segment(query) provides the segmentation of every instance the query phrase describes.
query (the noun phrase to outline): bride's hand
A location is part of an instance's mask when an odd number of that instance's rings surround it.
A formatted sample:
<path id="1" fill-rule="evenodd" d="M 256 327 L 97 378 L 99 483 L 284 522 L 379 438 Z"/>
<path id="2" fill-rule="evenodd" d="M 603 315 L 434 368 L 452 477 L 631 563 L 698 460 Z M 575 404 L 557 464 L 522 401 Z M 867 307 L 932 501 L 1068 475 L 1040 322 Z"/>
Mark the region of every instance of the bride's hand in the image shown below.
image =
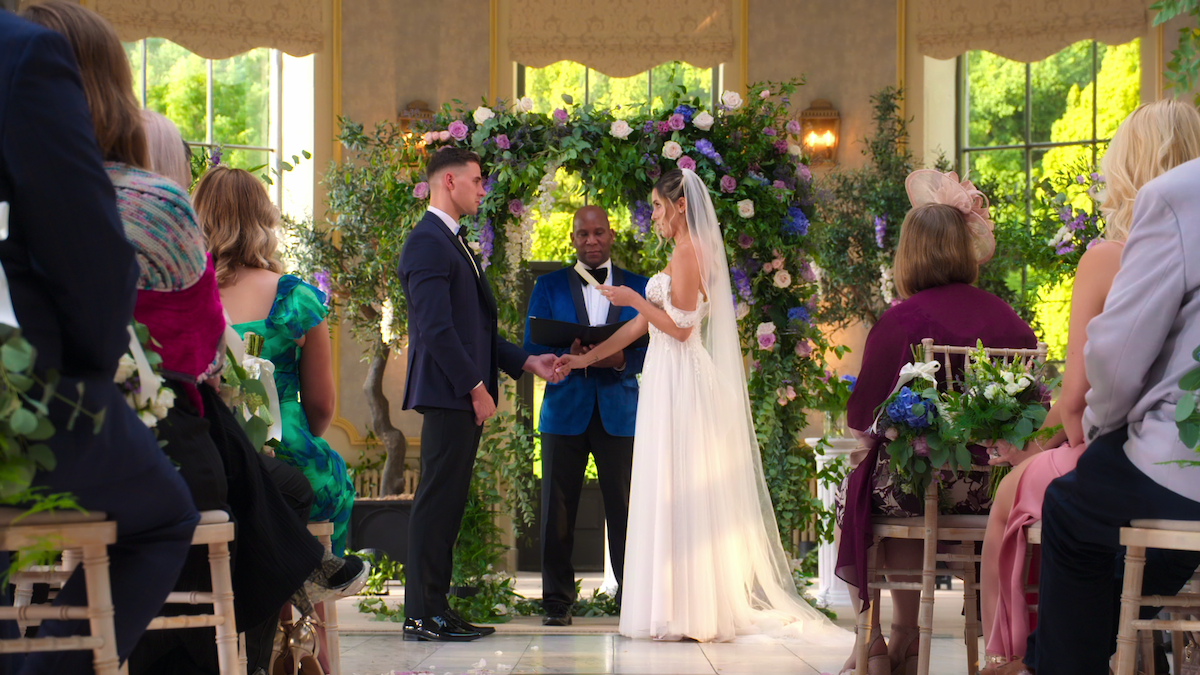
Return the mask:
<path id="1" fill-rule="evenodd" d="M 621 307 L 632 306 L 641 296 L 631 288 L 626 286 L 620 286 L 600 285 L 599 289 L 603 296 L 613 305 Z"/>
<path id="2" fill-rule="evenodd" d="M 571 370 L 586 367 L 584 355 L 566 354 L 559 357 L 554 365 L 554 372 L 560 376 L 565 376 L 569 374 Z"/>

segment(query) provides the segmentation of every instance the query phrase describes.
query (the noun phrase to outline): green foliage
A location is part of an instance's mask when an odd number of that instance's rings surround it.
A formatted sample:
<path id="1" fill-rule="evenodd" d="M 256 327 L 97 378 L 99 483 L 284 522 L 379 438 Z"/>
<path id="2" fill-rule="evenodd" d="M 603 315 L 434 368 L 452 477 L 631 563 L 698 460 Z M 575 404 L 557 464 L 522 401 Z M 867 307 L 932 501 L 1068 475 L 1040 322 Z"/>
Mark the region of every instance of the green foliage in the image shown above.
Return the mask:
<path id="1" fill-rule="evenodd" d="M 227 349 L 225 366 L 221 374 L 221 391 L 224 401 L 237 413 L 236 418 L 254 448 L 276 447 L 280 444 L 276 438 L 268 440 L 269 428 L 273 422 L 270 411 L 268 393 L 262 381 L 248 373 L 243 364 L 237 362 L 232 350 Z"/>
<path id="2" fill-rule="evenodd" d="M 402 584 L 405 580 L 404 565 L 400 562 L 391 560 L 384 552 L 369 552 L 364 550 L 354 554 L 372 564 L 371 571 L 361 593 L 362 595 L 377 596 L 387 594 L 387 582 L 394 581 Z"/>
<path id="3" fill-rule="evenodd" d="M 1200 393 L 1200 364 L 1187 372 L 1180 380 L 1180 387 L 1184 393 L 1176 404 L 1174 417 L 1181 441 L 1188 447 L 1200 453 Z M 1200 460 L 1175 462 L 1183 466 L 1200 466 Z M 1193 359 L 1200 362 L 1200 346 L 1193 351 Z"/>
<path id="4" fill-rule="evenodd" d="M 1169 85 L 1181 93 L 1193 90 L 1197 82 L 1197 76 L 1200 71 L 1200 28 L 1193 25 L 1181 28 L 1179 32 L 1179 44 L 1172 54 L 1172 58 L 1163 74 Z M 1160 0 L 1149 7 L 1156 13 L 1153 23 L 1156 27 L 1174 18 L 1185 14 L 1194 18 L 1200 19 L 1200 0 Z M 1200 106 L 1200 94 L 1196 95 L 1195 102 Z"/>

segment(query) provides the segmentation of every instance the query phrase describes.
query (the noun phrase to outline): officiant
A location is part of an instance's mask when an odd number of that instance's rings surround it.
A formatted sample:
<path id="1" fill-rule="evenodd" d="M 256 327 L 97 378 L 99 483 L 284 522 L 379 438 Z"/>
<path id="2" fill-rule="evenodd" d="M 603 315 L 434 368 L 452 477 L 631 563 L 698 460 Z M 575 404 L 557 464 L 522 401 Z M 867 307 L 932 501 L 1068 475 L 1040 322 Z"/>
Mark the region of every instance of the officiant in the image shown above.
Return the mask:
<path id="1" fill-rule="evenodd" d="M 571 625 L 571 608 L 575 601 L 575 577 L 572 559 L 575 525 L 589 454 L 595 461 L 608 529 L 609 558 L 619 586 L 622 578 L 639 380 L 646 349 L 632 346 L 583 370 L 575 371 L 557 384 L 547 383 L 539 418 L 542 459 L 542 506 L 541 531 L 544 625 L 561 626 Z M 530 317 L 597 326 L 628 321 L 637 315 L 636 309 L 613 306 L 591 283 L 629 286 L 644 295 L 647 278 L 614 266 L 609 255 L 615 238 L 606 212 L 597 206 L 584 206 L 575 213 L 571 238 L 582 272 L 574 265 L 540 276 L 530 298 L 524 346 L 529 353 L 586 353 L 593 345 L 576 342 L 568 348 L 546 346 L 533 343 Z"/>

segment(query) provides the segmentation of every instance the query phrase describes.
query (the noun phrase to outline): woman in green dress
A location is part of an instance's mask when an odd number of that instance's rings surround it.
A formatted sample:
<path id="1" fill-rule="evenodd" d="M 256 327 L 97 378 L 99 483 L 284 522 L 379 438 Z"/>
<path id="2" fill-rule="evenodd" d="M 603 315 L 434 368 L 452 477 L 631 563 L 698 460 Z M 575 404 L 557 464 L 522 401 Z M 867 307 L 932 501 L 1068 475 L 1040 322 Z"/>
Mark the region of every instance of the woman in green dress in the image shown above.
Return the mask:
<path id="1" fill-rule="evenodd" d="M 328 520 L 334 524 L 333 554 L 343 555 L 355 493 L 342 457 L 320 437 L 332 422 L 335 393 L 331 361 L 331 341 L 326 320 L 325 293 L 293 276 L 281 274 L 283 268 L 275 258 L 277 242 L 274 229 L 280 217 L 261 182 L 246 171 L 217 165 L 198 184 L 192 199 L 216 267 L 221 299 L 235 330 L 243 336 L 249 331 L 264 337 L 261 357 L 273 361 L 282 417 L 282 441 L 275 451 L 278 458 L 304 472 L 316 494 L 310 517 L 315 521 Z"/>

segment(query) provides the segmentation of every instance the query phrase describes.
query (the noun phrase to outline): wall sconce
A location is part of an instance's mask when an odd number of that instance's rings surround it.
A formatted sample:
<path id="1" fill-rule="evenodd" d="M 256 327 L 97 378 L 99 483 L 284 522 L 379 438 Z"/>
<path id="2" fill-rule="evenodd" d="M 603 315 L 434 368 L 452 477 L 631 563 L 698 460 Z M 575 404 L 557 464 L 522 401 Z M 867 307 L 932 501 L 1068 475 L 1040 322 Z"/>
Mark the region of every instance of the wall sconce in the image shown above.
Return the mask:
<path id="1" fill-rule="evenodd" d="M 426 102 L 417 100 L 409 103 L 398 113 L 398 121 L 400 128 L 409 144 L 415 145 L 423 151 L 424 143 L 423 138 L 418 133 L 418 127 L 429 127 L 433 120 L 434 113 Z"/>
<path id="2" fill-rule="evenodd" d="M 811 106 L 800 113 L 801 135 L 802 147 L 814 165 L 829 164 L 836 164 L 837 148 L 839 143 L 840 125 L 840 114 L 827 99 L 812 100 Z"/>

